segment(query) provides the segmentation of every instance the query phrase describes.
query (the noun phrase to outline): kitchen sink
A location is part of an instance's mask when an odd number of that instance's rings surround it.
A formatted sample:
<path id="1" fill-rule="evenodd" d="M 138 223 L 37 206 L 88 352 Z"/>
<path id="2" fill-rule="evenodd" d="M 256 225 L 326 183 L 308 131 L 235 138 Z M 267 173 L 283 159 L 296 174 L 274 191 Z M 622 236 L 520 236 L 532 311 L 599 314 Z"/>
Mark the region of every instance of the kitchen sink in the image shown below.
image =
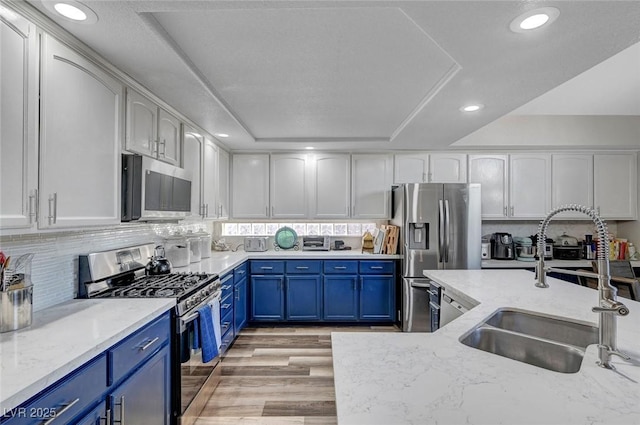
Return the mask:
<path id="1" fill-rule="evenodd" d="M 587 345 L 598 343 L 598 328 L 566 319 L 548 316 L 537 313 L 513 309 L 501 309 L 476 326 L 460 338 L 461 343 L 471 347 L 553 371 L 564 373 L 576 373 L 580 368 Z"/>

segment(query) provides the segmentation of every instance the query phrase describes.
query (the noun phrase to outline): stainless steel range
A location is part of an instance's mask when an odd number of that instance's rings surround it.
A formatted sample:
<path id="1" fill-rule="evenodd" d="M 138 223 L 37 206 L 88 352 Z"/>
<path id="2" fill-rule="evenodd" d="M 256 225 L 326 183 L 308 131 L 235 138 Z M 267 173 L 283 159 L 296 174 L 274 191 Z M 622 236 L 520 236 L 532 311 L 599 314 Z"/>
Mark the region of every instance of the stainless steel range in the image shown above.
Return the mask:
<path id="1" fill-rule="evenodd" d="M 204 306 L 211 305 L 214 319 L 219 321 L 219 304 L 221 293 L 221 284 L 218 274 L 196 273 L 175 273 L 145 276 L 145 265 L 154 254 L 154 244 L 146 244 L 115 250 L 88 254 L 79 257 L 79 275 L 77 293 L 78 298 L 176 298 L 176 306 L 173 312 L 172 347 L 172 424 L 189 425 L 194 423 L 219 381 L 219 357 L 205 363 L 202 359 L 202 352 L 199 348 L 196 322 L 199 316 L 198 311 Z"/>

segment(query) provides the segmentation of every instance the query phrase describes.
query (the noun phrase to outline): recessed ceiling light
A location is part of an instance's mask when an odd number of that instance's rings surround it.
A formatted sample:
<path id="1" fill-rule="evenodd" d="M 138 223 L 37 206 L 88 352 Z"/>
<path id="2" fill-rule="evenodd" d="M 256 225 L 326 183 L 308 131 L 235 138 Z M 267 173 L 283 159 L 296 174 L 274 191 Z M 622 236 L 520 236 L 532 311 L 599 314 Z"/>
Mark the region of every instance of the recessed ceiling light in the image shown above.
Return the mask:
<path id="1" fill-rule="evenodd" d="M 96 13 L 87 6 L 75 0 L 68 0 L 52 1 L 42 0 L 42 3 L 48 10 L 65 19 L 75 23 L 86 24 L 93 24 L 98 21 L 98 17 Z"/>
<path id="2" fill-rule="evenodd" d="M 308 146 L 304 148 L 307 150 L 312 150 L 315 148 L 311 146 Z"/>
<path id="3" fill-rule="evenodd" d="M 460 108 L 461 111 L 466 112 L 475 112 L 480 110 L 484 108 L 484 105 L 480 104 L 469 104 L 471 105 L 467 105 Z"/>
<path id="4" fill-rule="evenodd" d="M 221 138 L 228 138 L 229 136 L 228 134 L 222 133 L 216 133 L 215 136 Z"/>
<path id="5" fill-rule="evenodd" d="M 513 32 L 522 33 L 530 31 L 552 23 L 552 22 L 556 20 L 560 13 L 559 9 L 552 7 L 546 7 L 532 10 L 520 15 L 510 23 L 510 28 Z"/>

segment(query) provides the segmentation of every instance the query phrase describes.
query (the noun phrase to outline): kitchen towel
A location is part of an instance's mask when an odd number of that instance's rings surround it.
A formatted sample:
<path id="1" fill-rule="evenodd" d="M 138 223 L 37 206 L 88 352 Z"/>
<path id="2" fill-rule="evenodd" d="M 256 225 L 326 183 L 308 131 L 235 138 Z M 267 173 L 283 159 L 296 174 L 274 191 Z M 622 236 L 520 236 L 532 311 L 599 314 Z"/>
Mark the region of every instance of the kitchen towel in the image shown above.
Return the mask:
<path id="1" fill-rule="evenodd" d="M 208 303 L 211 308 L 214 331 L 217 349 L 219 350 L 221 346 L 221 329 L 220 306 L 220 297 L 215 297 Z"/>
<path id="2" fill-rule="evenodd" d="M 200 342 L 202 349 L 202 359 L 203 363 L 207 363 L 216 357 L 219 352 L 218 347 L 216 344 L 216 340 L 212 316 L 212 310 L 208 303 L 198 309 L 199 315 L 198 320 L 198 324 L 200 336 Z"/>

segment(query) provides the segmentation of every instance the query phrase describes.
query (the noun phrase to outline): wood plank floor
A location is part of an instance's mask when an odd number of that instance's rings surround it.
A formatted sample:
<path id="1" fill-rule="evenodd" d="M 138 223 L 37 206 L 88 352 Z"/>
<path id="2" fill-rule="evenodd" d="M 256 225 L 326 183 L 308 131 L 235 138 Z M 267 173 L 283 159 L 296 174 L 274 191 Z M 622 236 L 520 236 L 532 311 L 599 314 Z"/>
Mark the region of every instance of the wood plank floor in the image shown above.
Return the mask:
<path id="1" fill-rule="evenodd" d="M 317 326 L 286 326 L 245 328 L 240 334 L 221 362 L 221 381 L 195 425 L 333 425 L 337 424 L 331 348 L 331 331 L 373 332 L 378 331 L 393 332 L 399 330 L 392 326 L 337 327 Z"/>

